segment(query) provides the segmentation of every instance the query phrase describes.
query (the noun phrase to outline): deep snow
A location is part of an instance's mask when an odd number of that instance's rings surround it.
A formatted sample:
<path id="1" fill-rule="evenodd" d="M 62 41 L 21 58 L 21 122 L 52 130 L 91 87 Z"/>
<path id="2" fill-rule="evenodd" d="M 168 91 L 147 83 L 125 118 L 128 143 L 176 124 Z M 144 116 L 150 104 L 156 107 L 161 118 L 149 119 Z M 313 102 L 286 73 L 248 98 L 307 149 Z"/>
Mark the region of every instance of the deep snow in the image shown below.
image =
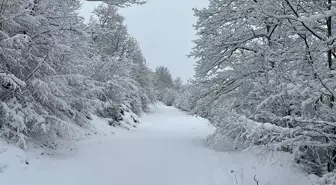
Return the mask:
<path id="1" fill-rule="evenodd" d="M 61 155 L 53 156 L 43 155 L 35 150 L 24 152 L 18 149 L 4 144 L 0 145 L 0 184 L 11 185 L 130 185 L 255 185 L 254 176 L 259 181 L 259 185 L 306 185 L 310 184 L 307 175 L 292 166 L 285 154 L 277 153 L 271 158 L 264 154 L 260 156 L 250 152 L 227 151 L 217 152 L 204 147 L 203 139 L 214 130 L 209 126 L 207 120 L 191 116 L 174 108 L 159 105 L 152 108 L 152 112 L 142 117 L 142 124 L 139 128 L 128 131 L 119 129 L 113 129 L 108 126 L 105 120 L 97 118 L 93 122 L 99 130 L 105 134 L 78 142 L 77 146 L 70 151 L 63 151 Z"/>

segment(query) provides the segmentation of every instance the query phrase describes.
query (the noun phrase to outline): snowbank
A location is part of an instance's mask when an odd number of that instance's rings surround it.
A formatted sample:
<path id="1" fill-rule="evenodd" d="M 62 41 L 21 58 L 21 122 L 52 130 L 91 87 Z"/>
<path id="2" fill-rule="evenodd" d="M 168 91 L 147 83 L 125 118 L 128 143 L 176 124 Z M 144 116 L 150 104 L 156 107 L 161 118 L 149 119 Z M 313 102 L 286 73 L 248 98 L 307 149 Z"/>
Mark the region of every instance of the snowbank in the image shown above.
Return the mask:
<path id="1" fill-rule="evenodd" d="M 173 185 L 255 185 L 257 180 L 260 185 L 280 185 L 289 184 L 298 185 L 308 184 L 315 179 L 295 167 L 290 161 L 290 157 L 285 153 L 278 152 L 266 153 L 262 150 L 257 149 L 244 152 L 234 150 L 219 152 L 204 147 L 204 138 L 214 132 L 214 128 L 210 125 L 208 120 L 190 115 L 174 108 L 159 104 L 151 108 L 151 113 L 143 116 L 141 128 L 129 130 L 119 127 L 110 127 L 109 120 L 93 116 L 92 124 L 95 128 L 96 134 L 79 141 L 71 148 L 64 148 L 54 155 L 47 154 L 38 147 L 24 152 L 16 147 L 1 144 L 0 164 L 2 171 L 0 178 L 1 183 L 13 185 L 26 184 L 40 185 L 44 184 L 53 185 L 90 185 L 94 184 L 105 185 L 115 184 L 122 185 Z"/>

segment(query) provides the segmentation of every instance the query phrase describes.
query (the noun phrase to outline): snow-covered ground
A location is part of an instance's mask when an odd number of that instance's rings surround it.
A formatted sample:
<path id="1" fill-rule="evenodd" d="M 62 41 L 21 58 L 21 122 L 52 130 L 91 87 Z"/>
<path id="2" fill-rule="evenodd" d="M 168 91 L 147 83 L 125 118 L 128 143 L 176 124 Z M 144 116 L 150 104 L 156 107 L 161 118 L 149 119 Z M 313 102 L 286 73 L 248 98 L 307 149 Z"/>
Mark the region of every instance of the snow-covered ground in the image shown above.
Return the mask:
<path id="1" fill-rule="evenodd" d="M 95 136 L 89 139 L 80 141 L 77 146 L 67 151 L 63 151 L 62 155 L 48 156 L 34 150 L 26 152 L 4 144 L 0 149 L 0 184 L 9 185 L 119 185 L 255 185 L 254 176 L 259 181 L 259 185 L 309 185 L 308 176 L 288 163 L 287 155 L 278 153 L 273 157 L 260 157 L 265 155 L 256 155 L 251 152 L 226 151 L 222 152 L 217 152 L 204 147 L 203 139 L 214 130 L 209 126 L 207 120 L 190 116 L 174 108 L 159 105 L 151 110 L 152 112 L 142 117 L 142 124 L 139 128 L 128 131 L 119 129 L 113 129 L 106 126 L 106 121 L 96 118 L 94 123 L 102 132 L 107 133 L 103 136 Z"/>

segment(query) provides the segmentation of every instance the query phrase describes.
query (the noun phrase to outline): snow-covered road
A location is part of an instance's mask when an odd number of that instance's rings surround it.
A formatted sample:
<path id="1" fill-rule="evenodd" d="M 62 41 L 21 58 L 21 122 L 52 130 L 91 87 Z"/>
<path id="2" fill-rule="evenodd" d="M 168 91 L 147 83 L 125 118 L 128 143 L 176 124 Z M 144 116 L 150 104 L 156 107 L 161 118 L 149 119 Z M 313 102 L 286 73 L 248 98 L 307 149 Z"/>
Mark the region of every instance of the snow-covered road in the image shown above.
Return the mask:
<path id="1" fill-rule="evenodd" d="M 20 169 L 9 165 L 7 170 L 0 175 L 0 184 L 9 185 L 255 185 L 253 178 L 256 175 L 260 185 L 268 184 L 273 185 L 292 185 L 309 184 L 307 177 L 297 169 L 293 168 L 286 160 L 282 160 L 280 154 L 280 160 L 275 162 L 268 159 L 262 160 L 251 153 L 235 152 L 217 152 L 204 147 L 203 139 L 214 130 L 208 125 L 206 120 L 190 116 L 174 108 L 161 105 L 152 110 L 150 114 L 144 116 L 140 128 L 125 132 L 117 132 L 116 136 L 110 136 L 83 142 L 77 149 L 66 156 L 53 158 L 46 157 L 30 160 L 30 164 Z"/>

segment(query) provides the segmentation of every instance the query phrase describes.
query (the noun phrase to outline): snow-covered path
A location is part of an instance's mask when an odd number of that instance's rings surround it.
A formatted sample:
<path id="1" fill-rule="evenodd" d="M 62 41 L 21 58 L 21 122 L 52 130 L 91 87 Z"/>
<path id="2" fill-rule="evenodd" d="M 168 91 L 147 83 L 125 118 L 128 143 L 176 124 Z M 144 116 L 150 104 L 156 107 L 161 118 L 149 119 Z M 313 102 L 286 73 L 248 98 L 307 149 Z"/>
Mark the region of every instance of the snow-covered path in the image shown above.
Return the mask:
<path id="1" fill-rule="evenodd" d="M 2 175 L 0 172 L 0 184 L 13 185 L 23 184 L 28 185 L 255 185 L 253 178 L 256 174 L 260 185 L 268 184 L 273 185 L 292 185 L 309 184 L 307 178 L 284 161 L 274 163 L 261 161 L 251 153 L 233 152 L 215 152 L 203 146 L 203 138 L 213 131 L 206 120 L 193 117 L 173 108 L 160 105 L 150 113 L 142 118 L 143 125 L 131 131 L 118 132 L 116 136 L 102 137 L 101 139 L 83 142 L 77 149 L 66 156 L 54 158 L 46 157 L 30 160 L 30 165 L 20 169 L 9 167 Z"/>

